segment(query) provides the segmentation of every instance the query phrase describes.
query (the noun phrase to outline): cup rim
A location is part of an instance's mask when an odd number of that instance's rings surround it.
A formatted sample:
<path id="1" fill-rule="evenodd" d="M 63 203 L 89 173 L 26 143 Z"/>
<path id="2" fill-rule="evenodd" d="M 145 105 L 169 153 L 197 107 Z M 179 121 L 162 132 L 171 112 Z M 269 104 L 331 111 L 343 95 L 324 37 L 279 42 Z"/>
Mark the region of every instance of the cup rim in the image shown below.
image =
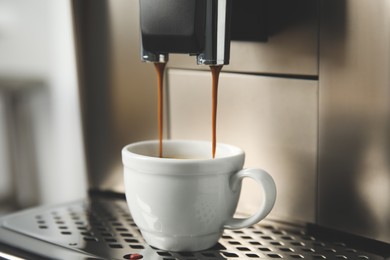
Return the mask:
<path id="1" fill-rule="evenodd" d="M 160 140 L 147 140 L 135 142 L 127 145 L 123 147 L 122 152 L 123 156 L 130 156 L 131 158 L 148 161 L 158 161 L 162 160 L 166 163 L 171 162 L 183 164 L 190 163 L 194 163 L 202 161 L 217 161 L 224 160 L 245 154 L 243 149 L 239 147 L 229 144 L 217 142 L 216 147 L 217 151 L 215 159 L 211 157 L 211 142 L 202 140 L 190 140 L 180 139 L 176 140 L 168 139 L 163 139 L 163 146 L 172 144 L 179 143 L 197 144 L 210 146 L 210 157 L 204 158 L 192 158 L 188 159 L 176 158 L 162 158 L 149 155 L 144 155 L 136 153 L 130 150 L 141 146 L 150 145 L 158 145 Z M 230 151 L 229 155 L 218 156 L 218 149 L 224 149 Z"/>

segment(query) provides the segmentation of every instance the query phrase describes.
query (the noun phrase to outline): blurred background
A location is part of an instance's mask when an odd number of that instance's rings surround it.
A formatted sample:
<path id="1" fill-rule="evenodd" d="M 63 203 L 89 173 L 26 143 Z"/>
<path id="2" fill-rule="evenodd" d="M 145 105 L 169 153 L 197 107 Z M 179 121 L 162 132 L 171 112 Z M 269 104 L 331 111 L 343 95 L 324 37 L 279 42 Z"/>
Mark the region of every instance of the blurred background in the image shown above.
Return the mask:
<path id="1" fill-rule="evenodd" d="M 86 185 L 85 163 L 82 142 L 80 111 L 75 49 L 70 1 L 64 0 L 0 0 L 0 215 L 26 207 L 41 204 L 50 204 L 84 198 L 87 190 Z"/>

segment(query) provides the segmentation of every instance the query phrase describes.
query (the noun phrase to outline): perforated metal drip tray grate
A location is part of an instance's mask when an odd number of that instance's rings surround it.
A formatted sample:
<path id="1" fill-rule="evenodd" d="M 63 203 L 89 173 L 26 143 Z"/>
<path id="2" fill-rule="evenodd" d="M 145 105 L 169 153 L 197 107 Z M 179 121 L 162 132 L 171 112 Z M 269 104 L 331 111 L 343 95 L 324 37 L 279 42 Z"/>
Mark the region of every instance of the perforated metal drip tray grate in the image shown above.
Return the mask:
<path id="1" fill-rule="evenodd" d="M 214 248 L 199 252 L 184 252 L 180 253 L 163 251 L 148 246 L 144 241 L 127 208 L 126 202 L 121 200 L 92 199 L 88 201 L 79 202 L 53 207 L 39 208 L 19 213 L 3 219 L 2 226 L 11 231 L 92 256 L 96 259 L 137 259 L 142 256 L 146 260 L 155 259 L 167 260 L 182 259 L 186 260 L 207 259 L 273 259 L 277 258 L 294 259 L 384 259 L 382 257 L 355 249 L 340 241 L 328 242 L 319 240 L 315 237 L 307 234 L 305 228 L 293 225 L 288 225 L 266 220 L 250 228 L 234 231 L 225 231 L 222 238 Z"/>

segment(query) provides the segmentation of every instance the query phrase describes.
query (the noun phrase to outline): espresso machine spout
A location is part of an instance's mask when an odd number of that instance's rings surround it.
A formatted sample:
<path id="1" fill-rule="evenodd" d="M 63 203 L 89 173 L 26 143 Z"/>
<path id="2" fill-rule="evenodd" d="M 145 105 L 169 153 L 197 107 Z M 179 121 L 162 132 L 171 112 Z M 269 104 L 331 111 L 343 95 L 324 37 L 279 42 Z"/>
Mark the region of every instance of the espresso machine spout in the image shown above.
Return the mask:
<path id="1" fill-rule="evenodd" d="M 141 47 L 141 60 L 148 62 L 167 62 L 170 53 L 180 53 L 196 55 L 197 64 L 202 65 L 224 65 L 229 64 L 230 48 L 230 29 L 231 7 L 231 0 L 188 0 L 184 1 L 178 0 L 140 0 L 140 9 Z"/>

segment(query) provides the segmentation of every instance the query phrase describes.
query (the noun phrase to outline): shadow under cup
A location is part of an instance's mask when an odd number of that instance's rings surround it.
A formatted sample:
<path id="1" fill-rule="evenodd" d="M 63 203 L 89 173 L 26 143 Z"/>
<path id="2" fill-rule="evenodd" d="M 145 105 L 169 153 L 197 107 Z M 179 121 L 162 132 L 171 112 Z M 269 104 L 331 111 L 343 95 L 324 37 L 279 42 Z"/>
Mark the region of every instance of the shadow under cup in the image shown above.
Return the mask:
<path id="1" fill-rule="evenodd" d="M 242 222 L 233 218 L 238 202 L 241 187 L 241 179 L 248 176 L 238 176 L 242 171 L 245 156 L 243 150 L 234 146 L 223 144 L 217 144 L 216 159 L 211 159 L 211 143 L 202 141 L 190 141 L 166 140 L 163 144 L 163 156 L 168 158 L 158 158 L 159 142 L 157 140 L 140 142 L 128 145 L 122 149 L 122 159 L 124 166 L 124 179 L 127 202 L 131 213 L 144 238 L 148 244 L 160 249 L 172 251 L 196 251 L 209 248 L 216 244 L 225 228 L 234 228 L 236 222 Z M 252 225 L 253 221 L 238 226 L 240 227 Z"/>

